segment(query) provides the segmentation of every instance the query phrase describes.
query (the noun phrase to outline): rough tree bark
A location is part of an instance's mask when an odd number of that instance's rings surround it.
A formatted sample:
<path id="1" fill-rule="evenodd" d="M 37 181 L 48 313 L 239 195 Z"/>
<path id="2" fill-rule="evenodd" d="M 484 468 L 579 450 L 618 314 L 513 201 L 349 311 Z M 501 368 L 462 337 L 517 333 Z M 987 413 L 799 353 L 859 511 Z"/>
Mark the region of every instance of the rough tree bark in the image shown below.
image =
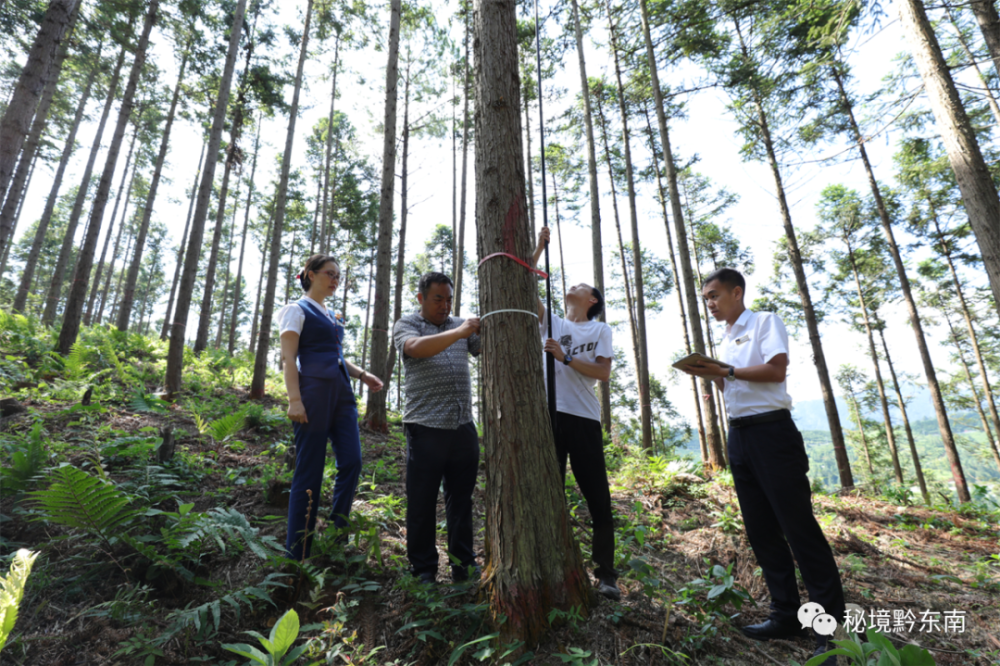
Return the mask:
<path id="1" fill-rule="evenodd" d="M 384 114 L 384 135 L 378 235 L 376 259 L 375 293 L 373 305 L 373 315 L 371 357 L 369 372 L 386 380 L 392 368 L 387 363 L 389 352 L 389 300 L 393 220 L 396 141 L 396 113 L 398 89 L 398 62 L 401 0 L 391 0 L 390 21 Z M 386 413 L 386 394 L 368 392 L 365 423 L 369 429 L 380 432 L 386 432 L 388 428 Z"/>
<path id="2" fill-rule="evenodd" d="M 189 197 L 189 208 L 187 213 L 185 225 L 181 241 L 176 250 L 177 258 L 162 329 L 160 335 L 160 340 L 166 340 L 169 334 L 171 317 L 176 291 L 183 266 L 184 255 L 195 202 L 197 198 L 198 186 L 206 150 L 208 143 L 203 143 L 198 165 Z"/>
<path id="3" fill-rule="evenodd" d="M 142 32 L 136 46 L 134 60 L 121 102 L 119 114 L 108 152 L 104 170 L 100 179 L 84 240 L 77 261 L 68 295 L 58 342 L 58 352 L 68 356 L 71 347 L 77 339 L 96 247 L 122 142 L 134 105 L 134 97 L 145 60 L 150 34 L 157 15 L 160 0 L 150 0 Z"/>
<path id="4" fill-rule="evenodd" d="M 172 397 L 180 390 L 183 366 L 183 354 L 186 328 L 201 251 L 221 139 L 244 18 L 247 0 L 239 0 L 233 17 L 226 60 L 213 113 L 212 125 L 206 150 L 207 156 L 199 187 L 196 206 L 186 250 L 184 266 L 178 288 L 175 309 L 170 326 L 170 342 L 168 351 L 165 388 L 167 394 Z"/>
<path id="5" fill-rule="evenodd" d="M 259 317 L 260 306 L 263 287 L 263 280 L 265 273 L 263 262 L 267 255 L 263 249 L 270 246 L 265 244 L 270 240 L 274 217 L 273 207 L 268 220 L 265 233 L 263 237 L 265 245 L 262 246 L 262 264 L 258 279 L 255 304 L 252 320 L 251 332 L 248 349 L 250 355 L 255 355 Z"/>
<path id="6" fill-rule="evenodd" d="M 503 615 L 508 620 L 499 627 L 502 641 L 523 640 L 530 646 L 540 641 L 551 608 L 589 607 L 589 588 L 583 561 L 572 534 L 556 456 L 540 367 L 542 353 L 536 318 L 525 314 L 507 313 L 483 321 L 483 370 L 486 489 L 486 563 L 481 591 L 496 621 Z M 515 4 L 493 0 L 475 0 L 475 178 L 477 238 L 480 256 L 504 251 L 523 258 L 530 257 L 533 243 L 527 211 L 520 113 Z M 515 263 L 501 258 L 484 263 L 480 269 L 480 312 L 487 313 L 506 308 L 534 311 L 537 285 L 533 276 Z"/>
<path id="7" fill-rule="evenodd" d="M 972 0 L 970 4 L 979 25 L 998 76 L 1000 76 L 1000 18 L 994 0 Z"/>

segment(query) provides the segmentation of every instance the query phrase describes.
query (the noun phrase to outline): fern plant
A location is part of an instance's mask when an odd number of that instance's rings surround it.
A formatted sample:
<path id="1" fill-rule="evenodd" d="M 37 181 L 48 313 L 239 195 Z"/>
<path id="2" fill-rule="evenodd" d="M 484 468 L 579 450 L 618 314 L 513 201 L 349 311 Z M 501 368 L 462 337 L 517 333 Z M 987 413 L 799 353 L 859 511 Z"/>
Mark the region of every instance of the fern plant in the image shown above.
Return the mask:
<path id="1" fill-rule="evenodd" d="M 17 616 L 19 604 L 23 598 L 25 586 L 33 564 L 39 553 L 20 548 L 15 555 L 8 576 L 0 579 L 0 650 L 2 650 L 14 626 Z"/>
<path id="2" fill-rule="evenodd" d="M 163 414 L 168 413 L 168 403 L 161 399 L 147 394 L 141 390 L 137 390 L 132 392 L 129 403 L 129 407 L 132 411 L 139 412 L 149 412 Z"/>
<path id="3" fill-rule="evenodd" d="M 69 355 L 65 357 L 64 366 L 64 372 L 67 379 L 74 380 L 78 380 L 82 378 L 84 372 L 87 368 L 87 357 L 90 351 L 90 347 L 81 341 L 77 341 L 71 346 Z"/>
<path id="4" fill-rule="evenodd" d="M 236 590 L 222 597 L 200 605 L 177 610 L 168 615 L 169 627 L 157 640 L 165 642 L 186 628 L 192 625 L 201 637 L 213 629 L 218 633 L 221 623 L 222 611 L 224 607 L 232 607 L 239 622 L 241 609 L 244 605 L 252 609 L 254 601 L 262 601 L 274 605 L 267 588 L 286 586 L 279 581 L 286 576 L 278 573 L 272 573 L 259 583 Z"/>
<path id="5" fill-rule="evenodd" d="M 241 410 L 213 421 L 208 426 L 208 430 L 214 441 L 220 443 L 235 435 L 243 429 L 246 423 L 246 417 L 244 412 Z"/>
<path id="6" fill-rule="evenodd" d="M 35 505 L 45 512 L 38 520 L 44 519 L 69 528 L 83 531 L 101 540 L 109 551 L 113 542 L 117 540 L 125 527 L 137 517 L 138 512 L 130 506 L 130 497 L 119 489 L 73 466 L 67 465 L 56 468 L 52 473 L 53 482 L 48 489 L 28 493 Z"/>
<path id="7" fill-rule="evenodd" d="M 22 491 L 30 484 L 31 480 L 39 474 L 47 460 L 44 440 L 42 436 L 42 425 L 39 421 L 32 429 L 27 436 L 24 447 L 16 450 L 12 454 L 10 466 L 0 468 L 0 494 Z"/>

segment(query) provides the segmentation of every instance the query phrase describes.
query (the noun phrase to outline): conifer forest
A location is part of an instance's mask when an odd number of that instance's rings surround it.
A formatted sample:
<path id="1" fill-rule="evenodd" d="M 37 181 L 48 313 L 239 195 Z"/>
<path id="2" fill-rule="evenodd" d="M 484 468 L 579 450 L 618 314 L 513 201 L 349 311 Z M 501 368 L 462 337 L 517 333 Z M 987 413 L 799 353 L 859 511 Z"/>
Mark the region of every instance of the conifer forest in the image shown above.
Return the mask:
<path id="1" fill-rule="evenodd" d="M 703 297 L 704 279 L 723 267 L 743 273 L 747 309 L 780 316 L 788 335 L 787 391 L 808 458 L 812 510 L 836 560 L 847 605 L 861 608 L 860 624 L 841 623 L 831 640 L 842 666 L 1000 665 L 1000 15 L 994 0 L 386 0 L 0 0 L 0 664 L 7 666 L 321 665 L 819 665 L 809 639 L 751 640 L 740 628 L 769 618 L 769 582 L 755 556 L 730 463 L 731 427 L 724 378 L 695 377 L 672 366 L 690 353 L 719 358 L 728 330 Z M 475 321 L 482 352 L 469 356 L 471 407 L 480 454 L 471 508 L 477 578 L 449 578 L 453 489 L 445 479 L 433 520 L 440 574 L 417 577 L 408 558 L 408 391 L 419 367 L 394 339 L 397 322 L 424 306 L 421 275 L 450 276 L 453 319 Z M 361 467 L 346 523 L 328 512 L 345 458 L 327 453 L 320 496 L 309 495 L 305 533 L 312 553 L 295 559 L 285 543 L 296 463 L 296 366 L 285 357 L 287 305 L 302 300 L 313 254 L 330 257 L 340 276 L 325 302 L 356 403 Z M 610 378 L 594 378 L 614 524 L 614 561 L 620 600 L 598 594 L 589 557 L 601 537 L 575 468 L 560 478 L 551 423 L 538 302 L 565 319 L 579 284 L 599 290 L 613 341 Z M 542 264 L 531 260 L 544 228 L 551 231 Z"/>

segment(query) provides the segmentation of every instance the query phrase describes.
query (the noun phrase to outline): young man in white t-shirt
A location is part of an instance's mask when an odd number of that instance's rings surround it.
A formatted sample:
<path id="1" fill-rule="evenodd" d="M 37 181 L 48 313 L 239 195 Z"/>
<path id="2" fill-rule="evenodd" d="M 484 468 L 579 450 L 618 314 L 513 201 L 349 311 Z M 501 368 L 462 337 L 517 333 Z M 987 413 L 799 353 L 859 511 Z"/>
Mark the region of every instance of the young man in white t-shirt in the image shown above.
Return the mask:
<path id="1" fill-rule="evenodd" d="M 617 600 L 621 597 L 614 565 L 614 529 L 610 494 L 603 449 L 603 437 L 600 419 L 600 403 L 595 392 L 597 382 L 609 380 L 613 355 L 612 330 L 606 323 L 596 320 L 605 306 L 603 296 L 596 288 L 586 284 L 579 284 L 570 288 L 565 296 L 565 319 L 552 314 L 552 336 L 548 335 L 546 310 L 540 299 L 537 305 L 544 351 L 554 354 L 557 404 L 557 414 L 554 432 L 557 455 L 564 477 L 568 457 L 580 490 L 586 501 L 592 518 L 593 532 L 593 559 L 597 566 L 598 592 L 611 599 Z M 549 228 L 542 228 L 532 262 L 535 266 L 549 238 Z"/>

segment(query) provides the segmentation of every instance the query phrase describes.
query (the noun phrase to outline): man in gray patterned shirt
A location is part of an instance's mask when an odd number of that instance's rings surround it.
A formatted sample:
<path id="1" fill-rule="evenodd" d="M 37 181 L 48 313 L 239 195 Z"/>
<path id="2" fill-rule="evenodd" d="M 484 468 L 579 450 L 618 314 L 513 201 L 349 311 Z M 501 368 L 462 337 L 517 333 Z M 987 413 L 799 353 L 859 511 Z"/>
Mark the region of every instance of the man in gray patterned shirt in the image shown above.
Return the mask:
<path id="1" fill-rule="evenodd" d="M 443 479 L 449 554 L 452 563 L 452 577 L 456 582 L 479 577 L 473 547 L 472 500 L 479 463 L 478 433 L 472 419 L 471 388 L 468 354 L 478 356 L 481 347 L 478 318 L 462 319 L 450 316 L 453 299 L 453 283 L 447 275 L 433 272 L 421 277 L 418 288 L 419 312 L 401 317 L 394 325 L 394 343 L 406 369 L 405 382 L 406 401 L 403 420 L 407 446 L 407 552 L 413 575 L 428 583 L 435 582 L 438 568 L 438 556 L 435 544 L 438 489 Z"/>

